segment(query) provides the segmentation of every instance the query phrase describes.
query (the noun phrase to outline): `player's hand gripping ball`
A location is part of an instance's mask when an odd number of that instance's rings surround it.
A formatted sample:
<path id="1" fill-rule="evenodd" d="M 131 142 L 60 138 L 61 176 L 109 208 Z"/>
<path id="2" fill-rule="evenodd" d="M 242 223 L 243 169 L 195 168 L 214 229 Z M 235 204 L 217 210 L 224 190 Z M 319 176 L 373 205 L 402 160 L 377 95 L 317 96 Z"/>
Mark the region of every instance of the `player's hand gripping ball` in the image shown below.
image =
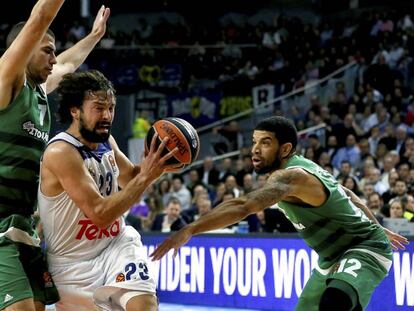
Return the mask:
<path id="1" fill-rule="evenodd" d="M 170 170 L 175 172 L 186 167 L 196 160 L 200 149 L 200 141 L 197 132 L 191 124 L 180 118 L 168 117 L 170 118 L 164 118 L 159 120 L 154 123 L 147 134 L 145 144 L 145 153 L 147 154 L 150 148 L 151 142 L 155 133 L 158 133 L 157 148 L 165 137 L 170 137 L 162 155 L 165 155 L 176 147 L 178 148 L 178 152 L 166 162 L 169 164 L 179 166 L 172 170 Z"/>

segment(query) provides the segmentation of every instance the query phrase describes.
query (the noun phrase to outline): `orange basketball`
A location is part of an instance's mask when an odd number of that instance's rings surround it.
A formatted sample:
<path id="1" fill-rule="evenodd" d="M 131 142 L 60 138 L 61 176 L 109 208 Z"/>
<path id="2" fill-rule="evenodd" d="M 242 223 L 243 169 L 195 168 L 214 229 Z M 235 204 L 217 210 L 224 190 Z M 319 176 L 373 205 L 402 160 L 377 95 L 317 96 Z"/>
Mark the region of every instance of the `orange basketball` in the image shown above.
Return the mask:
<path id="1" fill-rule="evenodd" d="M 197 158 L 200 148 L 200 141 L 197 132 L 192 125 L 183 119 L 170 117 L 161 119 L 155 122 L 150 129 L 146 137 L 145 151 L 148 152 L 153 137 L 156 132 L 158 134 L 157 147 L 165 137 L 170 137 L 163 154 L 165 154 L 177 147 L 178 151 L 175 156 L 174 156 L 167 161 L 168 164 L 181 164 L 181 169 L 191 164 Z"/>

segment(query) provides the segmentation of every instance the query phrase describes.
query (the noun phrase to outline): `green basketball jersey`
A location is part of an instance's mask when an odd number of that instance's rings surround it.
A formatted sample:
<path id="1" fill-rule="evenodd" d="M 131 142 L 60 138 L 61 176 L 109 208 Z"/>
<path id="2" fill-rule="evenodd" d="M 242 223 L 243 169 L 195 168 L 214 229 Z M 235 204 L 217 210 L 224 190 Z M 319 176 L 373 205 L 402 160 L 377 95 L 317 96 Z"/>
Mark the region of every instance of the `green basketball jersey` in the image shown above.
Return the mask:
<path id="1" fill-rule="evenodd" d="M 48 140 L 50 125 L 50 113 L 48 107 L 47 98 L 43 91 L 40 87 L 32 88 L 26 82 L 19 94 L 6 109 L 0 111 L 0 217 L 3 218 L 12 214 L 17 214 L 28 216 L 32 214 L 36 203 L 40 158 Z"/>
<path id="2" fill-rule="evenodd" d="M 301 168 L 312 174 L 319 179 L 326 189 L 327 195 L 327 200 L 323 205 L 316 207 L 294 204 L 283 201 L 279 202 L 278 206 L 292 222 L 298 231 L 300 235 L 309 246 L 318 253 L 319 257 L 318 263 L 321 268 L 325 269 L 329 267 L 334 263 L 348 250 L 354 248 L 361 248 L 373 251 L 391 259 L 391 251 L 390 244 L 385 234 L 380 226 L 371 222 L 362 210 L 354 205 L 332 175 L 313 162 L 301 156 L 295 156 L 290 158 L 286 165 L 286 169 L 297 167 Z"/>

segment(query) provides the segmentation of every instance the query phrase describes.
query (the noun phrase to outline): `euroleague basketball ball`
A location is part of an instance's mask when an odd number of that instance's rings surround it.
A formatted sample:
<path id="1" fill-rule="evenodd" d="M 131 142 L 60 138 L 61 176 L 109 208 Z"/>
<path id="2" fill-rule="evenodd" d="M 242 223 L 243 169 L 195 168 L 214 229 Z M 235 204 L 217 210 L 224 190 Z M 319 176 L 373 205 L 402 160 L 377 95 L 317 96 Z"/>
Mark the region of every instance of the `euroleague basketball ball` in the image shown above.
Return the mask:
<path id="1" fill-rule="evenodd" d="M 170 117 L 161 119 L 155 122 L 150 129 L 147 134 L 145 142 L 145 149 L 146 153 L 149 151 L 152 139 L 155 133 L 158 133 L 157 144 L 157 148 L 165 137 L 170 137 L 162 154 L 165 155 L 176 147 L 178 148 L 178 152 L 174 156 L 167 160 L 167 164 L 182 164 L 176 169 L 181 169 L 191 164 L 197 158 L 200 148 L 200 141 L 197 132 L 191 124 L 185 120 L 180 118 Z"/>

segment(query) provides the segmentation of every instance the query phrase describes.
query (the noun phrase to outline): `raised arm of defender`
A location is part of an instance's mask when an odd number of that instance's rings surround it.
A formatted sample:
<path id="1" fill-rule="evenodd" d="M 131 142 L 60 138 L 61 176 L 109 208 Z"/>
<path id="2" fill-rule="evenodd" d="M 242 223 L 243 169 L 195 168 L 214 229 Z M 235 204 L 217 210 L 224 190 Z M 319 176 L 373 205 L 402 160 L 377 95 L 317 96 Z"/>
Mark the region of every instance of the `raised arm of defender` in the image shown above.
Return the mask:
<path id="1" fill-rule="evenodd" d="M 47 30 L 64 2 L 64 0 L 39 0 L 34 7 L 28 20 L 19 34 L 10 46 L 5 52 L 0 59 L 0 110 L 7 108 L 10 103 L 18 94 L 22 87 L 25 80 L 25 70 L 35 50 L 45 35 Z"/>
<path id="2" fill-rule="evenodd" d="M 54 65 L 52 73 L 48 78 L 46 82 L 46 90 L 47 94 L 51 93 L 58 85 L 63 75 L 73 72 L 82 64 L 90 53 L 106 32 L 106 23 L 110 14 L 110 9 L 102 5 L 96 16 L 91 32 L 84 38 L 75 44 L 75 45 L 58 55 L 56 59 L 57 63 Z"/>

